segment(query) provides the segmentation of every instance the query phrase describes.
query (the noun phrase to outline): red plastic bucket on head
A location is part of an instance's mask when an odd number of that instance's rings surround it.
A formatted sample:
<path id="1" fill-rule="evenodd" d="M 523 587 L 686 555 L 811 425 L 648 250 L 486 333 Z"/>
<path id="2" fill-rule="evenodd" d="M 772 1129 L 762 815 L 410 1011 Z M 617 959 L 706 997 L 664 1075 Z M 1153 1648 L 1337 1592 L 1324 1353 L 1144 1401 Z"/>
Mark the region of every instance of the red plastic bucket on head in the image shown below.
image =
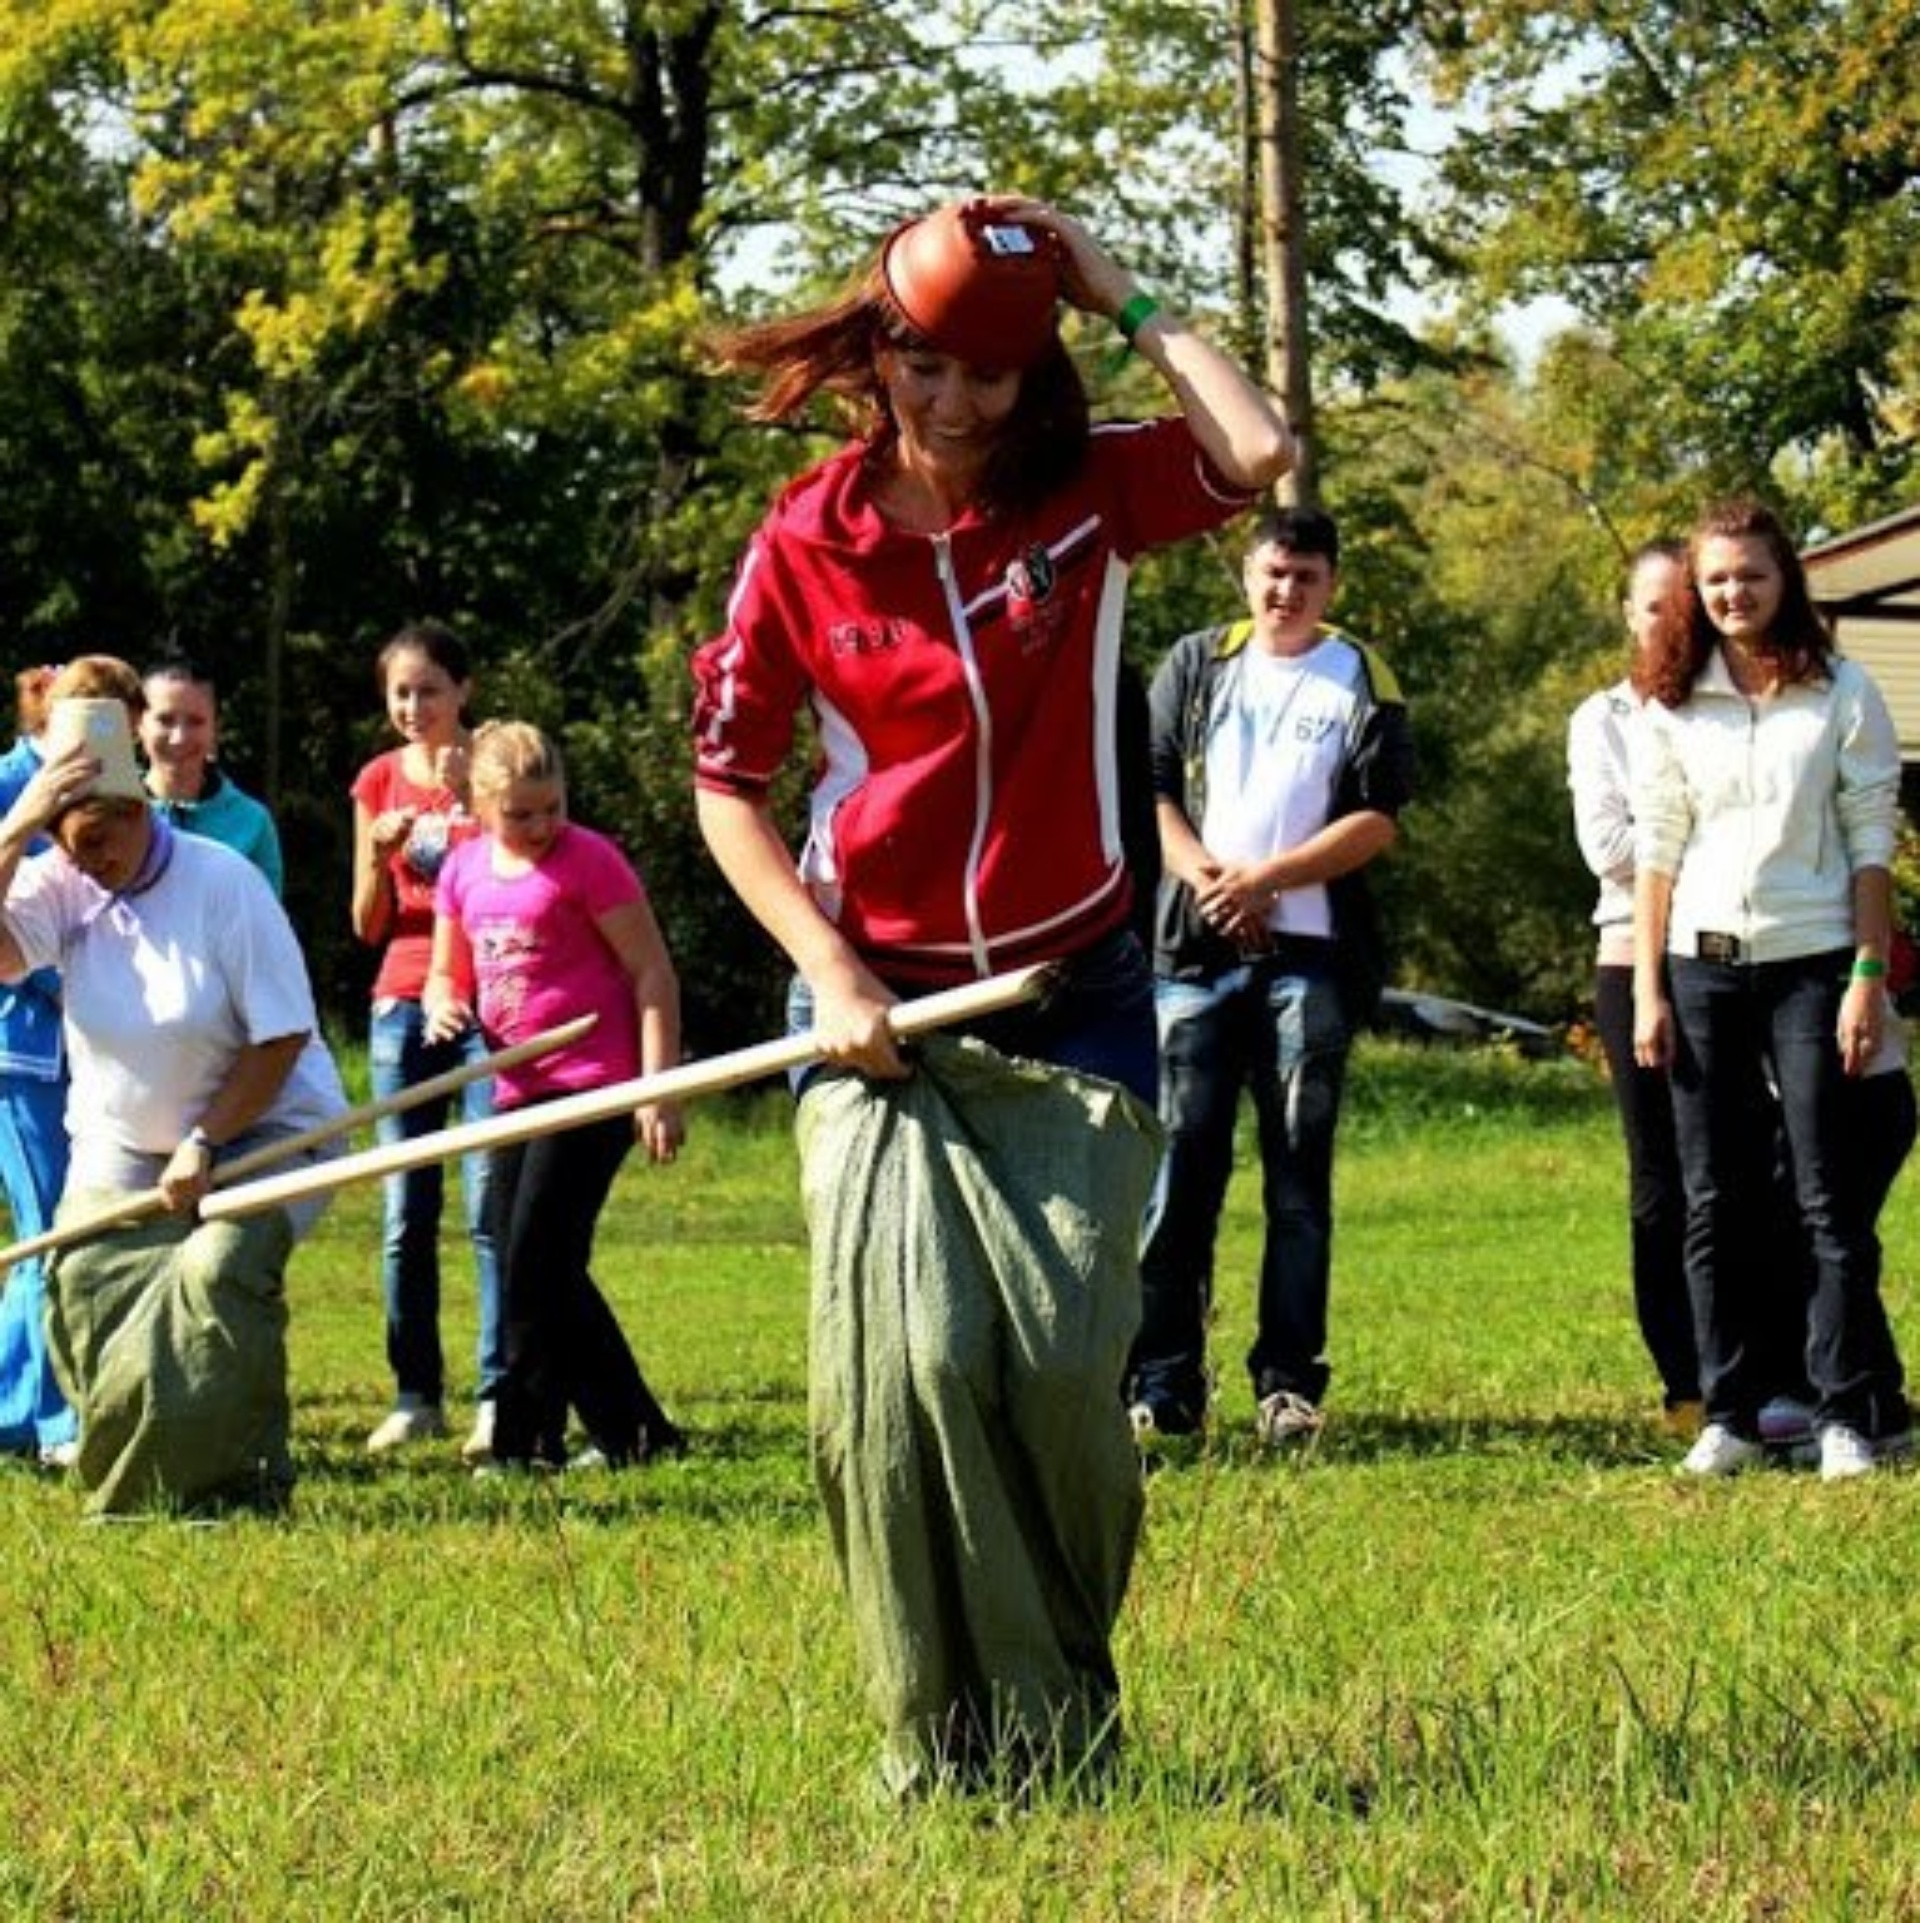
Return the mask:
<path id="1" fill-rule="evenodd" d="M 889 238 L 882 253 L 882 273 L 890 296 L 907 322 L 939 351 L 981 368 L 1025 367 L 1038 359 L 1053 338 L 1055 307 L 1061 291 L 1057 244 L 1051 232 L 1016 219 L 996 218 L 993 201 L 976 199 L 948 205 L 900 226 Z"/>

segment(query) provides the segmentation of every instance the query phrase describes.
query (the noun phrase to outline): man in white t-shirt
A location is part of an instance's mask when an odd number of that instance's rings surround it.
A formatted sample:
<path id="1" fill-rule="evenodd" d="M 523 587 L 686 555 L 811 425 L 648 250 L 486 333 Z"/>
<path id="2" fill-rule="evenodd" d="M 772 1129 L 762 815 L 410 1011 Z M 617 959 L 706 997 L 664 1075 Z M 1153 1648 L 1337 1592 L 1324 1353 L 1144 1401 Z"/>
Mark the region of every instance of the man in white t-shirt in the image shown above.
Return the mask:
<path id="1" fill-rule="evenodd" d="M 1333 1151 L 1351 1037 L 1376 998 L 1385 970 L 1363 870 L 1392 844 L 1412 780 L 1408 716 L 1393 675 L 1372 651 L 1324 622 L 1339 566 L 1337 526 L 1317 509 L 1272 510 L 1255 527 L 1243 569 L 1250 618 L 1183 637 L 1157 673 L 1151 693 L 1153 774 L 1164 868 L 1156 922 L 1156 992 L 1161 1044 L 1161 1111 L 1170 1139 L 1143 1256 L 1144 1315 L 1130 1370 L 1131 1419 L 1141 1441 L 1199 1430 L 1209 1402 L 1204 1347 L 1219 1215 L 1231 1172 L 1235 1120 L 1242 1089 L 1252 1092 L 1258 1121 L 1267 1220 L 1256 1337 L 1248 1356 L 1261 1440 L 1278 1448 L 1316 1435 L 1329 1374 L 1325 1355 L 1331 1248 Z"/>

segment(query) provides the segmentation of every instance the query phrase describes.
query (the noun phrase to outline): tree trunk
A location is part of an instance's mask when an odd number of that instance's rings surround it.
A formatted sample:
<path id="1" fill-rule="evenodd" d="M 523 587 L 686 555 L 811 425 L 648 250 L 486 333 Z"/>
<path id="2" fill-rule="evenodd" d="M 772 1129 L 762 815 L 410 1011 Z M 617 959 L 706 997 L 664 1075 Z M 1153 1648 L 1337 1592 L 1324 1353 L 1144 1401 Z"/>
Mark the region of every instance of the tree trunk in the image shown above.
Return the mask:
<path id="1" fill-rule="evenodd" d="M 1235 68 L 1235 100 L 1237 125 L 1236 194 L 1234 217 L 1235 350 L 1250 365 L 1264 354 L 1267 329 L 1260 301 L 1259 264 L 1260 222 L 1258 112 L 1255 79 L 1253 0 L 1236 0 L 1234 11 Z"/>
<path id="2" fill-rule="evenodd" d="M 279 382 L 273 383 L 271 402 L 276 420 L 266 479 L 266 504 L 268 535 L 268 572 L 264 643 L 264 799 L 270 810 L 279 807 L 283 793 L 283 756 L 285 659 L 294 603 L 296 562 L 289 491 L 287 439 L 296 431 L 292 424 L 292 410 Z"/>
<path id="3" fill-rule="evenodd" d="M 1303 161 L 1298 88 L 1299 41 L 1298 0 L 1255 0 L 1255 91 L 1258 133 L 1262 250 L 1268 309 L 1266 378 L 1280 396 L 1299 445 L 1295 465 L 1278 487 L 1281 497 L 1303 506 L 1319 504 L 1315 425 L 1309 354 L 1303 179 Z"/>

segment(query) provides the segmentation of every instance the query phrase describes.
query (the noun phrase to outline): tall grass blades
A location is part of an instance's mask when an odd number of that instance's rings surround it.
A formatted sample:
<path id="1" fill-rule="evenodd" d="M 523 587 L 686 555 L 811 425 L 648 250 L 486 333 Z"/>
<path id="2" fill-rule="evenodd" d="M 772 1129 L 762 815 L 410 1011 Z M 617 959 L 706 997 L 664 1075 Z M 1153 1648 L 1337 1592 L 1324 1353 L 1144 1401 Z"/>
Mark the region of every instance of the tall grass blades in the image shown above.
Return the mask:
<path id="1" fill-rule="evenodd" d="M 1708 1488 L 1680 1483 L 1630 1314 L 1622 1162 L 1604 1089 L 1586 1066 L 1367 1045 L 1357 1061 L 1340 1173 L 1329 1423 L 1309 1453 L 1275 1460 L 1257 1449 L 1243 1373 L 1260 1228 L 1251 1159 L 1234 1185 L 1219 1256 L 1212 1431 L 1148 1476 L 1148 1528 L 1121 1632 L 1127 1748 L 1111 1781 L 893 1806 L 874 1794 L 875 1749 L 805 1461 L 806 1254 L 781 1100 L 702 1108 L 677 1167 L 626 1169 L 603 1227 L 600 1276 L 693 1454 L 653 1469 L 477 1485 L 447 1443 L 375 1463 L 361 1445 L 385 1402 L 374 1193 L 344 1195 L 292 1271 L 298 1495 L 289 1520 L 83 1528 L 72 1492 L 23 1464 L 0 1472 L 0 1916 L 28 1918 L 888 1918 L 1878 1919 L 1920 1915 L 1920 1617 L 1911 1600 L 1920 1480 L 1903 1472 L 1840 1488 L 1779 1471 Z M 1906 1178 L 1886 1218 L 1889 1305 L 1913 1344 L 1916 1207 Z M 471 1283 L 450 1237 L 445 1312 L 449 1356 L 472 1354 Z"/>

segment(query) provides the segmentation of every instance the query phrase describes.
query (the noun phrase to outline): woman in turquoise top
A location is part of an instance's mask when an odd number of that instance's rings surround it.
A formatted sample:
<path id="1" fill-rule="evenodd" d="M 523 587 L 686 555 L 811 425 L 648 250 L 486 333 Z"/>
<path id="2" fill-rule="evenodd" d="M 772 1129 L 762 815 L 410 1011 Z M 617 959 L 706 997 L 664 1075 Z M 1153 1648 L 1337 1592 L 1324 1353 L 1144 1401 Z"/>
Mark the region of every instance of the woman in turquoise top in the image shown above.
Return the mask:
<path id="1" fill-rule="evenodd" d="M 139 741 L 148 765 L 147 784 L 154 808 L 178 829 L 223 843 L 247 857 L 265 875 L 277 896 L 283 894 L 284 867 L 276 824 L 265 805 L 239 788 L 218 764 L 218 703 L 211 675 L 187 658 L 172 656 L 147 668 L 142 678 L 146 707 L 139 724 Z"/>

